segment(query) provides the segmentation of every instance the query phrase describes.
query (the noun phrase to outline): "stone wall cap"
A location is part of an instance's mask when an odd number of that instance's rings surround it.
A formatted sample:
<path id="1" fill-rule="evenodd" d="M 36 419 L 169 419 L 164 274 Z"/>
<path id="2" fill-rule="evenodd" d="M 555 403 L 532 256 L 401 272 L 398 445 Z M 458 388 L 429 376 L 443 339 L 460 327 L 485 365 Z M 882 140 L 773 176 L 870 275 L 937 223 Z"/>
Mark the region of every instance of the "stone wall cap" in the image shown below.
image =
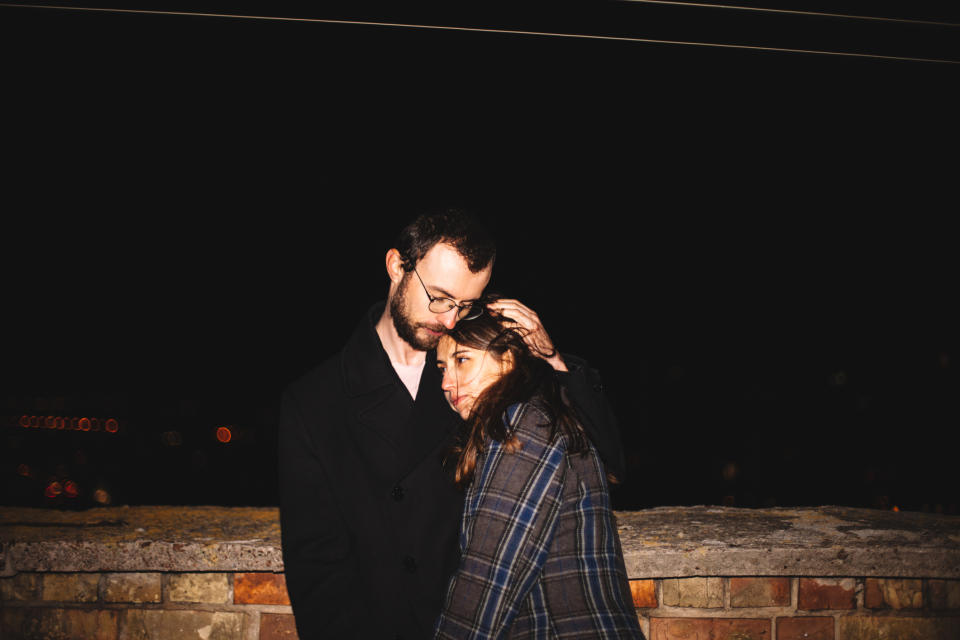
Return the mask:
<path id="1" fill-rule="evenodd" d="M 283 571 L 280 542 L 279 510 L 275 507 L 157 506 L 120 506 L 77 511 L 63 511 L 29 508 L 0 508 L 0 542 L 3 546 L 7 571 L 140 571 Z"/>
<path id="2" fill-rule="evenodd" d="M 618 526 L 629 576 L 634 577 L 732 576 L 766 575 L 960 578 L 960 517 L 910 512 L 899 512 L 829 506 L 804 508 L 749 509 L 707 506 L 663 507 L 631 512 L 617 512 Z"/>
<path id="3" fill-rule="evenodd" d="M 960 517 L 929 514 L 834 507 L 759 509 L 698 506 L 690 507 L 665 507 L 616 513 L 628 574 L 633 578 L 768 575 L 960 578 Z M 283 571 L 278 510 L 274 507 L 213 507 L 143 506 L 98 508 L 85 511 L 69 511 L 0 507 L 0 540 L 6 575 L 23 571 Z"/>

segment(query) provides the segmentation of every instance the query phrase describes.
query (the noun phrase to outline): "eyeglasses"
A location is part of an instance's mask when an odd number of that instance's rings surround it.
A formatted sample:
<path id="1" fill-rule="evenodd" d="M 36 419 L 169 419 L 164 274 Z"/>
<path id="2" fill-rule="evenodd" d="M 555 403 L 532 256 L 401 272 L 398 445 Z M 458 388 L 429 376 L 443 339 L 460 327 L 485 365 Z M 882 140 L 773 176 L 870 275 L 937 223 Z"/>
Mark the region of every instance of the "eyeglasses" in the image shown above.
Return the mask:
<path id="1" fill-rule="evenodd" d="M 478 302 L 459 304 L 450 298 L 442 297 L 435 297 L 430 294 L 414 266 L 413 270 L 430 301 L 428 307 L 431 312 L 439 314 L 445 313 L 457 307 L 457 316 L 458 320 L 469 320 L 474 319 L 481 315 L 483 311 L 483 305 Z"/>

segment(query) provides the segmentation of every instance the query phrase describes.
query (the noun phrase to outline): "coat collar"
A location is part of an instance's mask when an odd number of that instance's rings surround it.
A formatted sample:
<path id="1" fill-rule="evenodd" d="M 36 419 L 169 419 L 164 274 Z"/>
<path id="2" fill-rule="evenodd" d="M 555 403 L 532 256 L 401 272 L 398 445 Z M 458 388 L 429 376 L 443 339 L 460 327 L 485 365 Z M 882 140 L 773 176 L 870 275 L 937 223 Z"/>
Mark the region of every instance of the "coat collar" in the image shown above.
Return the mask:
<path id="1" fill-rule="evenodd" d="M 382 314 L 385 302 L 380 302 L 373 306 L 363 318 L 342 351 L 341 367 L 346 395 L 352 399 L 359 424 L 378 433 L 388 441 L 395 443 L 400 460 L 398 470 L 401 478 L 415 467 L 441 443 L 453 436 L 459 424 L 459 419 L 447 404 L 440 387 L 441 378 L 439 370 L 434 366 L 435 352 L 427 353 L 416 401 L 412 400 L 393 368 L 376 332 L 375 326 Z"/>
<path id="2" fill-rule="evenodd" d="M 341 362 L 342 373 L 347 396 L 354 397 L 363 395 L 395 383 L 396 375 L 374 327 L 384 311 L 385 301 L 380 301 L 368 310 L 344 347 Z"/>

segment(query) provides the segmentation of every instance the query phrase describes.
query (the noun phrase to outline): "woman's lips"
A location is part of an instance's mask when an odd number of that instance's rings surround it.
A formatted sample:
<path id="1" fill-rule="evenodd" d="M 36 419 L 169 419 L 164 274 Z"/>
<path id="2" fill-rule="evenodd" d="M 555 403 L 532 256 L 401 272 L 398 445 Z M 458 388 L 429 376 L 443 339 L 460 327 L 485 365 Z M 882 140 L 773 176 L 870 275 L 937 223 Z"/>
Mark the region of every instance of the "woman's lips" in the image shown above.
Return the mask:
<path id="1" fill-rule="evenodd" d="M 465 395 L 454 395 L 450 394 L 447 396 L 448 400 L 448 404 L 455 410 L 460 411 L 460 405 L 464 403 L 469 397 Z"/>

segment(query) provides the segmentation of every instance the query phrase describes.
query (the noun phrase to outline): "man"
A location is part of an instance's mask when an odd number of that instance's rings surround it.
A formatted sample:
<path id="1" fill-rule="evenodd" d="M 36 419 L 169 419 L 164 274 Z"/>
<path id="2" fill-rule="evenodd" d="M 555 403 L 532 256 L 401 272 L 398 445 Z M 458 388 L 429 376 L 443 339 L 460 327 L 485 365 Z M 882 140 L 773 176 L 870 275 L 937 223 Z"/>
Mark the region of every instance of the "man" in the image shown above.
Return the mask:
<path id="1" fill-rule="evenodd" d="M 461 420 L 444 401 L 433 351 L 442 333 L 460 321 L 485 311 L 478 302 L 491 277 L 495 254 L 494 243 L 474 219 L 463 212 L 448 210 L 422 215 L 404 229 L 397 242 L 386 254 L 386 268 L 390 283 L 387 300 L 371 309 L 339 353 L 288 387 L 283 396 L 279 447 L 282 542 L 287 583 L 301 640 L 325 638 L 417 639 L 430 637 L 448 579 L 456 567 L 462 497 L 443 463 Z M 596 373 L 556 352 L 535 313 L 515 300 L 498 300 L 488 307 L 513 318 L 529 332 L 528 338 L 557 371 L 583 419 L 584 425 L 611 471 L 623 473 L 616 423 L 604 399 Z"/>

